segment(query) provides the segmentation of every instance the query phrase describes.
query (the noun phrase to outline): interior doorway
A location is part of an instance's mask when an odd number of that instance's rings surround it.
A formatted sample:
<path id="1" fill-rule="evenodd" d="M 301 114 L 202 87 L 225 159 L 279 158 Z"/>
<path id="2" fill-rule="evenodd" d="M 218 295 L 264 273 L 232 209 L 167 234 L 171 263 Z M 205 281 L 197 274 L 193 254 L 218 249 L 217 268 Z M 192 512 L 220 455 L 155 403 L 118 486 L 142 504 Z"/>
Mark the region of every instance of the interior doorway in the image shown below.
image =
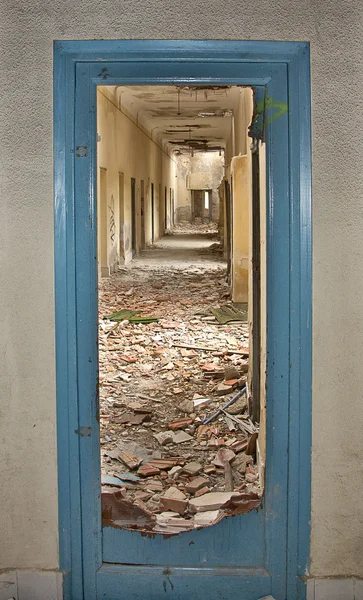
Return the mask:
<path id="1" fill-rule="evenodd" d="M 140 218 L 141 240 L 141 249 L 145 249 L 145 188 L 144 181 L 145 180 L 141 179 L 140 186 Z"/>
<path id="2" fill-rule="evenodd" d="M 128 242 L 126 237 L 118 259 L 119 270 L 99 282 L 99 373 L 102 517 L 104 524 L 130 530 L 166 535 L 179 534 L 218 523 L 238 510 L 247 512 L 261 504 L 264 487 L 265 439 L 259 436 L 260 422 L 252 416 L 250 405 L 260 402 L 259 381 L 252 372 L 250 329 L 255 337 L 260 328 L 257 311 L 251 315 L 252 293 L 261 294 L 257 288 L 248 291 L 248 280 L 252 279 L 251 266 L 254 261 L 250 220 L 254 218 L 251 200 L 253 183 L 248 132 L 253 119 L 253 94 L 251 88 L 235 86 L 104 86 L 97 88 L 98 162 L 110 171 L 114 168 L 139 174 L 151 182 L 151 211 L 154 228 L 150 234 L 142 220 L 136 229 L 135 194 L 139 183 L 132 176 L 130 201 L 123 202 L 123 229 L 132 232 L 132 254 L 127 260 Z M 244 256 L 240 247 L 232 245 L 230 237 L 236 225 L 224 229 L 225 213 L 230 210 L 223 193 L 225 183 L 241 180 L 240 170 L 245 170 L 242 183 L 235 192 L 240 237 L 248 238 Z M 168 216 L 168 188 L 181 171 L 184 175 L 174 194 L 176 223 L 171 221 L 173 195 L 170 187 L 170 212 Z M 157 144 L 149 144 L 148 132 L 158 128 Z M 142 236 L 147 245 L 145 249 L 136 251 L 136 239 Z M 240 132 L 231 148 L 232 122 Z M 122 139 L 128 152 L 117 151 L 116 139 Z M 199 501 L 203 503 L 203 516 L 192 513 Z M 243 260 L 250 265 L 244 272 L 239 271 L 237 265 Z M 228 283 L 227 260 L 235 267 Z M 113 196 L 112 175 L 105 195 Z M 266 191 L 264 187 L 261 211 L 266 212 Z M 178 112 L 163 105 L 178 102 Z M 215 499 L 218 493 L 224 494 L 220 507 Z M 237 501 L 242 491 L 245 504 L 243 508 Z M 194 113 L 193 135 L 188 124 Z M 104 237 L 103 228 L 98 226 L 98 239 Z M 265 307 L 266 299 L 259 297 L 257 304 Z M 188 139 L 182 137 L 183 127 L 188 129 Z M 205 510 L 211 499 L 215 510 Z M 156 168 L 163 154 L 162 169 Z M 218 122 L 218 138 L 213 130 Z M 258 143 L 263 153 L 266 145 Z M 228 497 L 228 510 L 223 507 Z"/>
<path id="3" fill-rule="evenodd" d="M 154 187 L 154 183 L 151 183 L 151 243 L 153 243 L 155 239 L 155 206 Z"/>
<path id="4" fill-rule="evenodd" d="M 136 189 L 135 178 L 131 178 L 131 241 L 132 255 L 135 256 L 137 247 L 136 230 Z"/>
<path id="5" fill-rule="evenodd" d="M 168 220 L 167 201 L 167 188 L 165 185 L 164 190 L 164 230 L 165 232 L 168 228 Z"/>
<path id="6" fill-rule="evenodd" d="M 99 598 L 104 597 L 146 598 L 152 589 L 171 598 L 176 591 L 182 599 L 201 591 L 212 598 L 240 594 L 251 600 L 265 596 L 294 599 L 302 596 L 308 552 L 309 444 L 308 416 L 309 396 L 300 386 L 300 377 L 310 380 L 307 349 L 309 345 L 309 258 L 304 252 L 309 246 L 308 228 L 301 227 L 300 222 L 309 212 L 309 198 L 300 180 L 310 163 L 309 144 L 299 142 L 309 129 L 308 53 L 305 44 L 222 43 L 152 42 L 152 60 L 144 60 L 150 47 L 139 42 L 98 43 L 96 52 L 90 42 L 84 42 L 88 55 L 87 63 L 77 62 L 78 50 L 70 43 L 59 42 L 55 66 L 57 92 L 63 90 L 57 109 L 55 156 L 58 181 L 64 181 L 64 194 L 57 195 L 57 208 L 62 203 L 69 208 L 56 213 L 57 301 L 57 351 L 59 424 L 58 439 L 63 441 L 59 454 L 61 491 L 60 514 L 62 546 L 61 568 L 68 573 L 66 589 L 75 597 Z M 99 448 L 97 402 L 97 360 L 96 235 L 92 224 L 96 222 L 90 189 L 95 189 L 95 123 L 89 120 L 96 92 L 95 85 L 103 85 L 107 77 L 118 83 L 136 75 L 139 81 L 179 81 L 181 85 L 190 81 L 220 85 L 237 81 L 241 85 L 255 85 L 256 96 L 267 87 L 268 97 L 289 108 L 278 118 L 263 117 L 262 121 L 267 130 L 268 198 L 267 274 L 269 327 L 267 333 L 267 345 L 270 358 L 267 369 L 268 409 L 266 425 L 268 439 L 265 504 L 258 511 L 236 517 L 230 527 L 227 519 L 218 526 L 162 540 L 142 536 L 113 527 L 101 527 L 99 489 Z M 65 153 L 64 123 L 75 136 L 75 153 Z M 71 61 L 76 61 L 77 94 L 70 79 L 65 85 L 65 73 L 72 74 Z M 141 60 L 131 66 L 125 59 L 137 47 Z M 293 251 L 290 242 L 291 231 L 294 236 Z M 64 72 L 64 59 L 71 62 Z M 65 231 L 74 232 L 64 240 Z M 74 95 L 70 106 L 70 89 Z M 138 589 L 133 585 L 137 575 Z M 183 61 L 179 60 L 182 47 Z"/>

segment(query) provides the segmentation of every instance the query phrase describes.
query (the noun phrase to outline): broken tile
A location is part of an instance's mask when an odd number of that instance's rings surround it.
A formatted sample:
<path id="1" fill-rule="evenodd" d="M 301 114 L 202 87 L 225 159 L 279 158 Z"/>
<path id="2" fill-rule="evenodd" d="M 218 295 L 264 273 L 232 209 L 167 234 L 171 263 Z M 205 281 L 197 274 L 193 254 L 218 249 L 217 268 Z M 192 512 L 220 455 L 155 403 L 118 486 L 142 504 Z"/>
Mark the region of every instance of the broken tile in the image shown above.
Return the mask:
<path id="1" fill-rule="evenodd" d="M 143 459 L 130 453 L 123 451 L 119 450 L 119 458 L 126 466 L 132 470 L 136 469 L 142 462 Z"/>
<path id="2" fill-rule="evenodd" d="M 163 489 L 163 484 L 160 482 L 162 481 L 152 480 L 147 480 L 145 487 L 146 491 L 161 492 Z"/>
<path id="3" fill-rule="evenodd" d="M 232 390 L 231 386 L 227 385 L 226 385 L 222 382 L 220 383 L 219 383 L 215 390 L 215 394 L 219 396 L 221 396 L 229 394 L 233 391 Z"/>
<path id="4" fill-rule="evenodd" d="M 213 511 L 208 511 L 202 512 L 195 514 L 194 518 L 194 522 L 196 526 L 209 526 L 213 524 L 217 521 L 220 514 L 220 510 L 211 510 Z"/>
<path id="5" fill-rule="evenodd" d="M 176 444 L 184 443 L 189 441 L 193 439 L 190 435 L 183 431 L 181 431 L 174 435 L 173 442 Z"/>
<path id="6" fill-rule="evenodd" d="M 208 479 L 201 476 L 200 476 L 193 479 L 189 482 L 185 486 L 188 493 L 195 494 L 196 491 L 203 487 L 207 484 L 209 480 Z"/>
<path id="7" fill-rule="evenodd" d="M 213 510 L 218 510 L 229 504 L 231 500 L 236 493 L 234 492 L 210 492 L 197 498 L 191 499 L 189 502 L 189 507 L 192 512 L 201 512 Z"/>
<path id="8" fill-rule="evenodd" d="M 183 468 L 183 471 L 189 474 L 190 475 L 195 475 L 201 471 L 202 470 L 202 466 L 199 462 L 193 461 L 186 463 Z"/>
<path id="9" fill-rule="evenodd" d="M 150 499 L 152 495 L 152 492 L 145 492 L 140 490 L 136 490 L 134 498 L 137 499 L 139 499 L 144 501 Z"/>
<path id="10" fill-rule="evenodd" d="M 248 440 L 247 439 L 244 439 L 236 441 L 231 445 L 231 449 L 233 449 L 233 451 L 237 453 L 242 451 L 246 449 L 248 444 Z"/>
<path id="11" fill-rule="evenodd" d="M 211 489 L 207 486 L 204 486 L 195 492 L 195 497 L 198 497 L 203 495 L 209 492 L 210 490 Z"/>
<path id="12" fill-rule="evenodd" d="M 170 469 L 178 463 L 178 458 L 161 458 L 159 459 L 153 459 L 146 464 L 151 467 L 155 467 L 159 469 L 165 470 L 169 470 Z"/>
<path id="13" fill-rule="evenodd" d="M 168 471 L 168 475 L 173 478 L 175 479 L 183 470 L 183 467 L 181 466 L 174 466 Z"/>
<path id="14" fill-rule="evenodd" d="M 138 469 L 137 473 L 143 477 L 147 477 L 155 475 L 160 473 L 160 469 L 157 468 L 148 464 L 144 464 Z"/>
<path id="15" fill-rule="evenodd" d="M 204 467 L 204 472 L 209 475 L 209 474 L 214 473 L 215 473 L 216 469 L 216 467 L 215 466 L 211 464 Z"/>
<path id="16" fill-rule="evenodd" d="M 170 487 L 164 494 L 160 499 L 161 504 L 164 509 L 176 512 L 183 515 L 188 505 L 185 494 L 175 487 Z"/>
<path id="17" fill-rule="evenodd" d="M 133 425 L 138 425 L 142 423 L 144 421 L 150 418 L 149 414 L 140 413 L 136 413 L 126 412 L 121 417 L 117 419 L 117 422 L 122 424 L 125 423 L 129 423 Z"/>
<path id="18" fill-rule="evenodd" d="M 112 486 L 117 487 L 123 487 L 124 484 L 119 478 L 111 476 L 103 475 L 101 479 L 101 484 L 104 485 Z"/>
<path id="19" fill-rule="evenodd" d="M 140 481 L 140 478 L 135 475 L 131 473 L 115 473 L 115 477 L 116 477 L 123 481 L 132 483 L 136 483 Z"/>
<path id="20" fill-rule="evenodd" d="M 111 451 L 106 451 L 105 450 L 104 455 L 109 457 L 112 459 L 118 460 L 121 461 L 120 456 L 120 451 L 118 450 L 113 450 Z"/>
<path id="21" fill-rule="evenodd" d="M 168 426 L 170 430 L 175 431 L 181 429 L 183 429 L 194 422 L 192 418 L 182 418 L 184 419 L 179 419 L 175 421 L 169 423 Z"/>

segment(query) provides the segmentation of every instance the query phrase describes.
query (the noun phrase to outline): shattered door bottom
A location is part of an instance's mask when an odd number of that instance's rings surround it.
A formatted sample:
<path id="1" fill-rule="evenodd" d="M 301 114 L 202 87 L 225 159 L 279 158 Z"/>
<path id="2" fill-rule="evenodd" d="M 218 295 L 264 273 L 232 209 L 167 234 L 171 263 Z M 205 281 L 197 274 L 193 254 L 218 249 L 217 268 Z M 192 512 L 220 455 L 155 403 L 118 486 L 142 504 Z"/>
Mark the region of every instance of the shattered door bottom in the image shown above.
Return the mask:
<path id="1" fill-rule="evenodd" d="M 248 325 L 246 321 L 220 325 L 209 309 L 229 304 L 229 290 L 225 280 L 226 268 L 215 241 L 207 236 L 186 235 L 179 231 L 146 251 L 128 267 L 100 282 L 99 337 L 101 461 L 102 465 L 102 514 L 104 523 L 119 528 L 172 535 L 219 522 L 225 516 L 244 513 L 260 505 L 262 493 L 255 461 L 258 427 L 249 420 L 245 389 L 248 364 Z M 144 317 L 156 317 L 158 322 L 135 324 L 125 319 L 115 322 L 104 318 L 119 310 L 131 310 Z M 237 399 L 222 411 L 223 407 L 237 395 Z"/>

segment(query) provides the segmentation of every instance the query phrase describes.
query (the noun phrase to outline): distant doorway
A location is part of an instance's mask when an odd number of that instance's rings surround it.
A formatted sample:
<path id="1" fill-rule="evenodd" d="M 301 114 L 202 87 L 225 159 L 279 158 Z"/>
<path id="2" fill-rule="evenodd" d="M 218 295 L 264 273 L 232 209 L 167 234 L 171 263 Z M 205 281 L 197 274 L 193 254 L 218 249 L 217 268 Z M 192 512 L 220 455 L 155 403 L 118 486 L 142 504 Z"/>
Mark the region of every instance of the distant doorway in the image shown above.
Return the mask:
<path id="1" fill-rule="evenodd" d="M 191 190 L 192 200 L 192 221 L 199 220 L 203 223 L 207 221 L 212 221 L 212 190 Z"/>
<path id="2" fill-rule="evenodd" d="M 141 180 L 140 187 L 140 210 L 141 232 L 141 249 L 145 249 L 145 195 L 145 189 L 144 180 Z"/>
<path id="3" fill-rule="evenodd" d="M 133 258 L 136 254 L 137 247 L 136 236 L 136 197 L 135 178 L 131 178 L 131 246 Z"/>
<path id="4" fill-rule="evenodd" d="M 155 184 L 151 183 L 151 239 L 153 244 L 155 240 L 155 223 L 154 214 L 155 210 L 154 199 L 154 185 Z"/>

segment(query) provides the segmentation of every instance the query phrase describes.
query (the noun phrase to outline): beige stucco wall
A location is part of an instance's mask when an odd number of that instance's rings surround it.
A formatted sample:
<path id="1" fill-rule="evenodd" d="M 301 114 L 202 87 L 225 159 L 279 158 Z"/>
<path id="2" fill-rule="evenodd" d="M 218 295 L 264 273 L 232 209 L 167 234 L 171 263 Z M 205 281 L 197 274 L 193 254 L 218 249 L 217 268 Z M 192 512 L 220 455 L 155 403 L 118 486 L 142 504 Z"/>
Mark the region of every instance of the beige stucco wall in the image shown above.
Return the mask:
<path id="1" fill-rule="evenodd" d="M 57 481 L 55 423 L 54 312 L 53 279 L 52 48 L 53 39 L 134 38 L 188 38 L 310 40 L 312 56 L 314 283 L 313 454 L 311 571 L 315 575 L 363 575 L 361 552 L 363 535 L 362 410 L 363 371 L 360 363 L 363 332 L 363 271 L 362 148 L 363 110 L 360 100 L 363 81 L 362 34 L 362 3 L 345 0 L 291 0 L 213 3 L 202 1 L 171 3 L 166 0 L 125 2 L 117 6 L 109 2 L 66 0 L 61 3 L 30 0 L 25 4 L 9 0 L 2 2 L 0 24 L 1 55 L 0 158 L 1 201 L 0 382 L 1 473 L 0 502 L 3 517 L 0 523 L 0 568 L 58 568 Z"/>
<path id="2" fill-rule="evenodd" d="M 135 178 L 136 234 L 136 253 L 141 248 L 141 180 L 144 181 L 144 220 L 146 245 L 152 243 L 151 183 L 154 183 L 154 240 L 158 239 L 164 230 L 164 189 L 166 185 L 169 199 L 171 189 L 175 187 L 176 161 L 170 156 L 144 131 L 121 108 L 119 91 L 112 86 L 101 86 L 97 93 L 97 130 L 98 138 L 97 147 L 98 169 L 98 222 L 98 247 L 100 256 L 101 245 L 106 237 L 108 265 L 112 273 L 116 265 L 129 262 L 132 258 L 131 191 L 131 178 Z M 99 169 L 107 170 L 107 180 L 106 207 L 102 205 Z M 120 173 L 123 173 L 123 217 L 121 216 L 122 208 L 119 201 L 120 185 Z M 115 225 L 115 233 L 111 241 L 112 213 L 114 213 Z M 102 229 L 102 217 L 103 207 L 106 215 L 106 224 Z M 167 211 L 171 207 L 168 202 Z"/>

